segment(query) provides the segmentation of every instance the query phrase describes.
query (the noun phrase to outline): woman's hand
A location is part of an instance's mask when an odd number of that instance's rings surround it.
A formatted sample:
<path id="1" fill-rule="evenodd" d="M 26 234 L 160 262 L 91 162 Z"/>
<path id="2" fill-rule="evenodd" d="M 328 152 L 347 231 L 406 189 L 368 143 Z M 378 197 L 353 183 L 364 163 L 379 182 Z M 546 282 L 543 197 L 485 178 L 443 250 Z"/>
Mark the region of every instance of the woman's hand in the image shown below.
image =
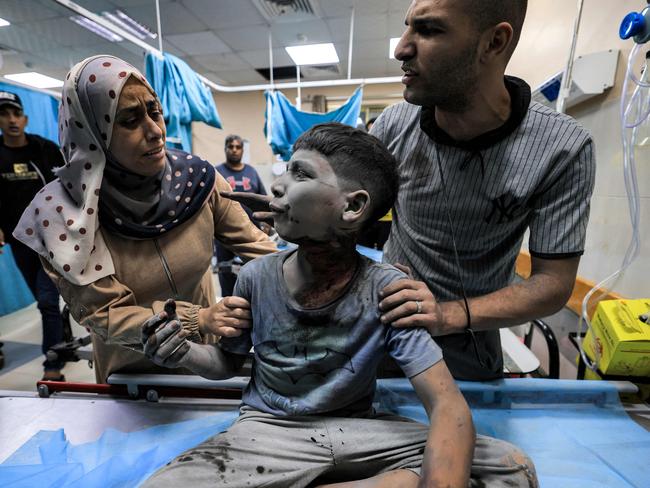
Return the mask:
<path id="1" fill-rule="evenodd" d="M 199 310 L 199 330 L 202 335 L 207 334 L 214 334 L 218 336 L 229 337 L 236 337 L 241 335 L 244 330 L 252 327 L 252 320 L 249 302 L 241 297 L 230 296 L 225 298 L 213 306 Z"/>
<path id="2" fill-rule="evenodd" d="M 260 221 L 273 225 L 273 218 L 269 208 L 269 204 L 272 199 L 272 196 L 245 192 L 231 192 L 219 191 L 220 196 L 233 200 L 249 208 L 253 213 L 253 218 Z"/>

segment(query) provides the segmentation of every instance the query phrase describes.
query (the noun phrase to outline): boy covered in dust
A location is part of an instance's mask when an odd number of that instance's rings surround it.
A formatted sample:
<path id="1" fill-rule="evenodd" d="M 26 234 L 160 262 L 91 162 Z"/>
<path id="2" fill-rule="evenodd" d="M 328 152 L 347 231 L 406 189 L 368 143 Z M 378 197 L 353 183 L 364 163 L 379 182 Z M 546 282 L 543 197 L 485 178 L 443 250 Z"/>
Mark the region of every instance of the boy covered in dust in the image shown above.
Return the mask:
<path id="1" fill-rule="evenodd" d="M 390 265 L 376 263 L 355 252 L 357 235 L 393 207 L 397 186 L 396 161 L 380 142 L 367 133 L 338 123 L 316 125 L 297 140 L 287 172 L 273 183 L 271 209 L 276 230 L 282 238 L 298 244 L 298 248 L 255 259 L 241 268 L 234 294 L 250 301 L 253 326 L 236 337 L 223 338 L 216 346 L 189 342 L 179 323 L 165 312 L 153 317 L 143 327 L 144 353 L 158 364 L 170 367 L 185 367 L 206 378 L 223 379 L 236 375 L 252 346 L 255 352 L 251 379 L 243 395 L 240 416 L 230 428 L 178 457 L 146 482 L 145 486 L 246 486 L 287 487 L 321 486 L 364 487 L 468 486 L 470 478 L 488 483 L 507 476 L 512 486 L 528 486 L 532 468 L 510 458 L 526 459 L 507 443 L 475 435 L 471 415 L 446 366 L 441 351 L 424 328 L 399 329 L 381 323 L 378 310 L 379 290 L 406 275 Z M 374 411 L 372 401 L 376 385 L 376 368 L 387 351 L 410 380 L 429 416 L 430 425 Z"/>

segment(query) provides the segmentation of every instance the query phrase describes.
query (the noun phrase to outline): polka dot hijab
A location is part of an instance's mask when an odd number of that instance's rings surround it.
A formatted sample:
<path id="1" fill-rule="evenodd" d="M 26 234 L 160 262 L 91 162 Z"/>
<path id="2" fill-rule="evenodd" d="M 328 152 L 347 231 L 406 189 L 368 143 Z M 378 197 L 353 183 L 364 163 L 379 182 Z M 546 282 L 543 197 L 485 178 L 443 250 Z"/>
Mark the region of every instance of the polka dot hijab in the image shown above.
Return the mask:
<path id="1" fill-rule="evenodd" d="M 154 183 L 147 181 L 145 186 L 150 189 L 157 184 L 156 199 L 150 204 L 156 208 L 150 212 L 151 220 L 142 222 L 139 215 L 123 214 L 111 205 L 100 205 L 101 195 L 110 193 L 113 198 L 123 191 L 128 198 L 138 199 L 140 188 L 134 185 L 132 175 L 125 174 L 129 184 L 114 191 L 106 191 L 106 184 L 102 185 L 109 158 L 107 173 L 122 175 L 107 155 L 120 93 L 128 79 L 133 76 L 154 93 L 143 75 L 128 63 L 112 56 L 102 55 L 89 58 L 75 65 L 67 76 L 64 84 L 59 112 L 59 138 L 66 164 L 57 171 L 58 179 L 48 184 L 37 194 L 23 214 L 13 235 L 46 259 L 59 274 L 72 283 L 79 285 L 86 285 L 115 272 L 113 261 L 99 229 L 100 224 L 111 232 L 117 232 L 128 238 L 152 238 L 172 229 L 194 215 L 208 198 L 214 186 L 215 176 L 213 166 L 194 156 L 177 151 L 167 153 L 167 166 Z"/>

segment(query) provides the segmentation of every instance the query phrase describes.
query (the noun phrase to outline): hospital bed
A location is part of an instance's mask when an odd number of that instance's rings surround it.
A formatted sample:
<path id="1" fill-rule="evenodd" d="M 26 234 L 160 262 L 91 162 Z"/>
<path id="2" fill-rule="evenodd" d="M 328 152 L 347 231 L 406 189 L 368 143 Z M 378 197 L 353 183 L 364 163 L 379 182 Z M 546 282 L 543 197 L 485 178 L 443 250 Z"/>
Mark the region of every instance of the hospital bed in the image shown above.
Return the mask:
<path id="1" fill-rule="evenodd" d="M 35 393 L 0 391 L 0 486 L 81 486 L 85 487 L 134 486 L 178 454 L 228 427 L 237 416 L 238 399 L 248 380 L 244 376 L 225 381 L 213 381 L 191 376 L 156 375 L 137 378 L 112 375 L 113 395 L 90 393 L 59 393 L 48 398 L 39 398 Z M 625 382 L 555 380 L 523 378 L 484 383 L 459 382 L 461 390 L 470 404 L 478 432 L 511 441 L 523 448 L 535 462 L 542 487 L 555 488 L 607 487 L 646 488 L 650 479 L 650 433 L 630 419 L 619 399 L 619 394 L 634 393 L 636 386 Z M 376 407 L 426 422 L 425 413 L 407 379 L 384 379 L 379 381 L 375 401 Z M 154 401 L 128 399 L 128 391 L 136 383 L 157 392 Z M 637 413 L 650 419 L 650 410 L 637 406 Z M 203 391 L 203 398 L 191 396 L 194 390 Z M 165 389 L 184 396 L 166 396 Z"/>

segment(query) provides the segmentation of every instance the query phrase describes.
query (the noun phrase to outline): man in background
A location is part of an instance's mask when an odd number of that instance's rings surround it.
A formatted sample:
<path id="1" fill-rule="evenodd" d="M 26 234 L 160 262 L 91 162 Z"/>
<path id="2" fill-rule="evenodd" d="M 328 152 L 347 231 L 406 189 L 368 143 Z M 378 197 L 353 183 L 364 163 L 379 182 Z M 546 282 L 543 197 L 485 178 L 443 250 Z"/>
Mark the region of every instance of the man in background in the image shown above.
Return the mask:
<path id="1" fill-rule="evenodd" d="M 267 195 L 266 190 L 256 170 L 251 166 L 242 162 L 244 147 L 242 138 L 238 135 L 231 134 L 225 138 L 225 151 L 226 161 L 215 168 L 226 180 L 230 185 L 233 191 Z M 237 276 L 232 272 L 232 261 L 236 256 L 217 242 L 215 247 L 218 273 L 222 297 L 231 296 Z M 247 207 L 243 205 L 244 209 L 255 224 L 260 228 L 260 223 L 252 218 L 252 211 Z"/>
<path id="2" fill-rule="evenodd" d="M 22 101 L 17 94 L 0 90 L 0 128 L 2 132 L 0 139 L 0 254 L 5 243 L 10 244 L 17 265 L 36 300 L 42 319 L 42 350 L 44 354 L 54 345 L 62 341 L 64 337 L 63 324 L 60 312 L 58 290 L 43 270 L 37 254 L 12 237 L 12 233 L 23 212 L 40 189 L 55 178 L 53 169 L 64 164 L 62 154 L 54 143 L 36 135 L 24 133 L 29 119 L 24 113 Z M 43 380 L 64 380 L 61 369 L 65 363 L 45 359 Z M 0 362 L 4 361 L 0 350 Z"/>

